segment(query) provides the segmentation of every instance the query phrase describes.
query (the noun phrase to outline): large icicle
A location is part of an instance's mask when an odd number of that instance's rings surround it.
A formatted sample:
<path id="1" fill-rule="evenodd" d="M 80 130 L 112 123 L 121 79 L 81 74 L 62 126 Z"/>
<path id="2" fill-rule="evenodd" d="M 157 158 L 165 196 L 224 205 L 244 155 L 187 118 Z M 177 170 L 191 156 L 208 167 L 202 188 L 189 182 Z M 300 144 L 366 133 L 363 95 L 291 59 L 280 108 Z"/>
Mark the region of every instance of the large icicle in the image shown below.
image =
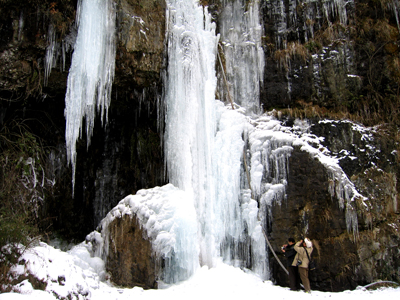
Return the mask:
<path id="1" fill-rule="evenodd" d="M 260 86 L 263 81 L 264 67 L 264 53 L 261 40 L 262 34 L 262 29 L 260 19 L 259 1 L 254 0 L 250 1 L 246 1 L 246 8 L 242 1 L 225 1 L 225 7 L 222 9 L 220 27 L 223 50 L 226 60 L 226 68 L 227 78 L 230 84 L 231 93 L 233 97 L 233 101 L 246 108 L 248 113 L 251 112 L 257 114 L 260 112 Z"/>
<path id="2" fill-rule="evenodd" d="M 68 162 L 72 164 L 73 175 L 72 179 L 73 189 L 75 185 L 76 157 L 76 142 L 78 138 L 82 136 L 83 119 L 85 118 L 86 124 L 87 145 L 89 146 L 93 130 L 96 111 L 100 112 L 103 124 L 105 115 L 107 121 L 107 114 L 110 101 L 111 88 L 114 76 L 115 64 L 115 13 L 114 2 L 111 0 L 79 0 L 77 11 L 77 20 L 78 32 L 67 83 L 67 89 L 65 101 L 66 133 L 65 132 Z"/>
<path id="3" fill-rule="evenodd" d="M 203 222 L 211 213 L 211 205 L 215 200 L 214 183 L 212 179 L 211 158 L 215 128 L 214 96 L 216 84 L 215 70 L 214 69 L 216 54 L 217 37 L 215 33 L 215 24 L 211 22 L 211 15 L 193 0 L 187 1 L 167 1 L 168 7 L 167 13 L 168 21 L 168 64 L 165 100 L 166 104 L 165 155 L 170 183 L 192 194 L 194 199 L 199 222 L 200 230 L 203 234 L 201 244 L 201 259 L 204 264 L 211 265 L 213 254 L 211 233 L 210 222 Z"/>

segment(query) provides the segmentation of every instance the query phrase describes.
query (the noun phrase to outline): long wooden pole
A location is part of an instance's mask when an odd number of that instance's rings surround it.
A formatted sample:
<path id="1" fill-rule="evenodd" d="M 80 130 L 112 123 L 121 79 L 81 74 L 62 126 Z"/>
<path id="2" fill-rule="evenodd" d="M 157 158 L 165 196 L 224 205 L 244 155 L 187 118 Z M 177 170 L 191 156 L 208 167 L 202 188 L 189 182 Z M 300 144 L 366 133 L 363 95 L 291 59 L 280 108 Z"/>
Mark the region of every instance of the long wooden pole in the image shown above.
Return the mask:
<path id="1" fill-rule="evenodd" d="M 261 223 L 261 225 L 262 231 L 266 241 L 271 251 L 278 262 L 283 269 L 286 273 L 288 276 L 289 274 L 288 270 L 284 267 L 284 266 L 277 256 L 271 245 L 264 229 L 262 225 Z"/>
<path id="2" fill-rule="evenodd" d="M 221 58 L 219 52 L 219 50 L 217 50 L 217 54 L 222 71 L 225 84 L 227 89 L 228 97 L 230 101 L 232 108 L 234 111 L 234 107 L 232 98 L 230 94 L 229 88 L 225 73 L 225 70 L 223 66 Z M 221 48 L 221 51 L 223 51 L 221 46 L 222 45 L 218 44 Z"/>

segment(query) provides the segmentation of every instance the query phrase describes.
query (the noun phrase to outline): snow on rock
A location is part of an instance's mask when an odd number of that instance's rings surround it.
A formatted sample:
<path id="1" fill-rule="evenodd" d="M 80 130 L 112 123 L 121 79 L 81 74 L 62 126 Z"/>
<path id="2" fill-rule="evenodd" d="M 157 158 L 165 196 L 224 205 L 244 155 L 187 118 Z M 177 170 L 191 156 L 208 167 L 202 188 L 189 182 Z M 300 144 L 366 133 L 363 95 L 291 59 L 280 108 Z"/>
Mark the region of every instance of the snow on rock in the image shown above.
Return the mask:
<path id="1" fill-rule="evenodd" d="M 325 167 L 330 177 L 329 191 L 332 197 L 338 198 L 340 208 L 345 211 L 346 222 L 348 232 L 353 232 L 355 237 L 358 233 L 358 229 L 357 212 L 354 203 L 356 200 L 365 201 L 368 199 L 360 194 L 340 166 L 338 158 L 333 155 L 329 150 L 322 146 L 323 138 L 314 135 L 309 133 L 310 124 L 306 121 L 299 120 L 295 120 L 293 127 L 289 127 L 283 126 L 281 122 L 275 119 L 271 113 L 267 113 L 253 120 L 248 120 L 255 127 L 249 129 L 249 144 L 251 155 L 251 183 L 253 190 L 261 200 L 261 204 L 268 207 L 275 202 L 281 203 L 286 194 L 287 175 L 289 168 L 288 160 L 294 147 L 299 147 L 301 151 L 306 151 L 313 157 L 319 160 L 321 164 Z M 352 123 L 353 129 L 362 133 L 363 140 L 371 140 L 372 136 L 367 128 Z M 336 121 L 326 120 L 322 122 L 334 122 Z"/>
<path id="2" fill-rule="evenodd" d="M 93 232 L 87 236 L 86 240 L 93 245 L 101 245 L 95 250 L 95 255 L 107 260 L 108 252 L 113 248 L 109 246 L 113 239 L 110 235 L 109 225 L 117 218 L 120 218 L 125 215 L 136 218 L 140 226 L 146 233 L 148 238 L 151 242 L 156 257 L 164 259 L 165 266 L 163 279 L 174 282 L 177 277 L 182 281 L 181 274 L 174 274 L 178 270 L 182 273 L 186 273 L 185 279 L 195 271 L 199 265 L 198 258 L 199 252 L 197 238 L 197 219 L 193 201 L 189 194 L 175 187 L 170 183 L 165 186 L 139 190 L 136 195 L 129 195 L 119 202 L 107 215 L 101 222 L 99 226 L 99 232 Z"/>
<path id="3" fill-rule="evenodd" d="M 14 292 L 32 295 L 32 299 L 48 299 L 54 299 L 49 297 L 49 293 L 58 298 L 73 298 L 82 299 L 91 295 L 91 290 L 99 289 L 103 284 L 100 279 L 104 272 L 104 263 L 100 262 L 98 258 L 92 258 L 84 244 L 77 245 L 68 252 L 64 252 L 44 243 L 40 242 L 38 246 L 32 248 L 26 249 L 23 255 L 19 258 L 19 263 L 10 269 L 10 276 L 16 279 L 22 276 L 34 275 L 38 281 L 42 282 L 45 287 L 45 292 L 34 290 L 31 282 L 27 279 L 13 287 Z"/>

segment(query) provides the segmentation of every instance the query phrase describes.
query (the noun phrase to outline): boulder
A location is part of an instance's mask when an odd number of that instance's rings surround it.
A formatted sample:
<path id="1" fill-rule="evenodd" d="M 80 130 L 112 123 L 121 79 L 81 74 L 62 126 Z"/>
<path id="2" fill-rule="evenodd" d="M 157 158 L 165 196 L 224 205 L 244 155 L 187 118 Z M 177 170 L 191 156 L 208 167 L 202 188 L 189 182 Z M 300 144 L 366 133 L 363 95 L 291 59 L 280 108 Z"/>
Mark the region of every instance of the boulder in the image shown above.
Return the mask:
<path id="1" fill-rule="evenodd" d="M 116 218 L 110 223 L 108 228 L 111 238 L 109 245 L 108 254 L 106 261 L 106 270 L 110 273 L 112 281 L 119 286 L 128 287 L 139 286 L 145 288 L 157 288 L 157 281 L 155 260 L 151 243 L 148 238 L 146 238 L 142 229 L 135 217 L 125 215 L 120 218 Z"/>

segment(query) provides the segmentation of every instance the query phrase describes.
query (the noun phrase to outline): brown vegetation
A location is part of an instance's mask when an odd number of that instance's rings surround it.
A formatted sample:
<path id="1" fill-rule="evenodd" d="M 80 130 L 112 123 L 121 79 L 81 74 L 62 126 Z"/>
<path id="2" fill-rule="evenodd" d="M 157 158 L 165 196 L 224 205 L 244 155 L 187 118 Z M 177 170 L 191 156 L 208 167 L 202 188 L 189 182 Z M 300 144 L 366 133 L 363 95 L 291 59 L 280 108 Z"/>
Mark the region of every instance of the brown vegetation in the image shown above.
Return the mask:
<path id="1" fill-rule="evenodd" d="M 3 125 L 0 134 L 0 200 L 0 287 L 7 286 L 9 279 L 8 272 L 11 266 L 17 263 L 25 248 L 36 242 L 39 234 L 39 210 L 46 193 L 51 190 L 52 184 L 46 176 L 45 165 L 43 158 L 45 155 L 45 149 L 41 145 L 39 139 L 31 133 L 29 129 L 23 121 L 13 120 L 9 123 Z"/>

